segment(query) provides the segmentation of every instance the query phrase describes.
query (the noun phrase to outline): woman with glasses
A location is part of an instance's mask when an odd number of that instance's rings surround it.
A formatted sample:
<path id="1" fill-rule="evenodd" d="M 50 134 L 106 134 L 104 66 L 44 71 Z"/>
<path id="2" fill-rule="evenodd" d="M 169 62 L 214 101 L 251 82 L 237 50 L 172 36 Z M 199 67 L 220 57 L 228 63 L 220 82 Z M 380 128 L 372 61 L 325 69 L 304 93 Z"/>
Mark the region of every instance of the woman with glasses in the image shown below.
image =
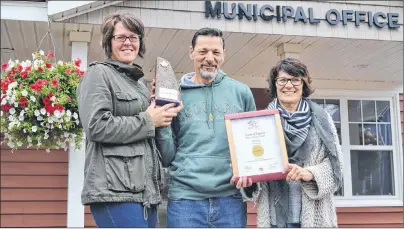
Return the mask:
<path id="1" fill-rule="evenodd" d="M 336 211 L 333 201 L 333 195 L 342 184 L 342 153 L 337 133 L 331 117 L 323 108 L 307 99 L 313 91 L 312 81 L 306 66 L 297 59 L 288 58 L 279 62 L 271 70 L 269 76 L 269 93 L 273 101 L 269 104 L 268 109 L 279 109 L 286 143 L 289 164 L 284 171 L 286 178 L 282 180 L 263 182 L 241 190 L 246 199 L 257 203 L 257 227 L 264 227 L 337 227 L 337 220 Z"/>
<path id="2" fill-rule="evenodd" d="M 146 50 L 144 38 L 144 25 L 130 13 L 118 12 L 105 17 L 101 27 L 102 37 L 102 44 L 106 57 L 104 61 L 91 63 L 78 88 L 78 102 L 80 117 L 86 137 L 86 144 L 85 177 L 82 193 L 82 203 L 89 206 L 97 227 L 156 227 L 157 213 L 157 206 L 161 201 L 162 173 L 161 158 L 155 144 L 155 128 L 169 126 L 181 107 L 173 108 L 174 104 L 168 104 L 162 107 L 156 107 L 154 101 L 150 101 L 150 92 L 140 80 L 144 75 L 142 68 L 134 63 L 137 56 L 143 58 Z"/>

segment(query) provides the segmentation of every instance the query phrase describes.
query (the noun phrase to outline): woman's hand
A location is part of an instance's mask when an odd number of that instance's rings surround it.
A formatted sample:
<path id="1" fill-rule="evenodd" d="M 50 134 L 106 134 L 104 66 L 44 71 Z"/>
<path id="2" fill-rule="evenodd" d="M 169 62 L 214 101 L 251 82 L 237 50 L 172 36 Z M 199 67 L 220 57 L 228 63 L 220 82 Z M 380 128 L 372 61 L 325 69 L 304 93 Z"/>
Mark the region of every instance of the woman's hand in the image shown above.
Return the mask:
<path id="1" fill-rule="evenodd" d="M 314 180 L 313 174 L 310 171 L 295 164 L 288 164 L 285 168 L 284 173 L 287 173 L 286 181 L 300 181 L 302 180 L 307 182 L 310 181 Z"/>
<path id="2" fill-rule="evenodd" d="M 153 100 L 155 97 L 155 87 L 156 89 L 155 84 L 156 84 L 155 79 L 153 79 L 151 85 L 151 98 L 149 99 Z"/>
<path id="3" fill-rule="evenodd" d="M 148 107 L 146 111 L 151 117 L 153 123 L 155 127 L 165 127 L 170 125 L 172 121 L 172 118 L 177 116 L 177 114 L 183 107 L 181 102 L 181 106 L 175 107 L 174 108 L 175 104 L 167 104 L 163 106 L 157 108 L 154 100 L 153 98 L 149 107 Z"/>
<path id="4" fill-rule="evenodd" d="M 237 177 L 233 176 L 230 181 L 231 184 L 235 184 L 237 179 L 238 179 L 238 181 L 236 185 L 236 188 L 239 189 L 243 187 L 244 188 L 252 186 L 252 179 L 247 177 Z M 230 163 L 230 168 L 232 168 L 232 166 Z"/>

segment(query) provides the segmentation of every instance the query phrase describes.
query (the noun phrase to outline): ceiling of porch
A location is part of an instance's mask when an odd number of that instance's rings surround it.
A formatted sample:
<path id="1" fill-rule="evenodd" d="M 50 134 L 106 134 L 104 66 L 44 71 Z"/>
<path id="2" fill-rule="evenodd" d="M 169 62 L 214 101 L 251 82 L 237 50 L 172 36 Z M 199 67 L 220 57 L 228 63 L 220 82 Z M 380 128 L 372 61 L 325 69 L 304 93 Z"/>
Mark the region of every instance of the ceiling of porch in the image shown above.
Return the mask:
<path id="1" fill-rule="evenodd" d="M 359 40 L 330 38 L 272 35 L 244 33 L 225 33 L 226 56 L 223 68 L 229 75 L 248 84 L 250 80 L 257 80 L 261 82 L 268 74 L 270 69 L 280 59 L 277 55 L 277 46 L 283 43 L 299 43 L 305 48 L 299 56 L 307 65 L 313 78 L 336 80 L 387 82 L 403 83 L 403 42 L 380 41 L 374 40 Z M 142 66 L 146 74 L 146 78 L 151 78 L 154 74 L 155 57 L 160 56 L 169 60 L 178 76 L 190 71 L 194 68 L 188 56 L 188 47 L 195 31 L 187 30 L 152 28 L 146 28 L 146 45 L 147 51 L 144 59 L 137 58 L 136 62 Z M 31 59 L 31 53 L 37 49 L 42 38 L 48 30 L 48 24 L 43 22 L 1 20 L 1 62 L 11 59 Z M 103 59 L 103 52 L 100 46 L 100 25 L 59 23 L 51 23 L 51 30 L 56 39 L 56 43 L 62 51 L 64 60 L 69 60 L 71 56 L 71 45 L 69 41 L 69 31 L 90 31 L 92 35 L 92 41 L 89 45 L 89 62 Z M 50 40 L 47 36 L 40 47 L 43 51 L 54 50 Z M 60 52 L 56 51 L 56 56 L 60 60 Z"/>

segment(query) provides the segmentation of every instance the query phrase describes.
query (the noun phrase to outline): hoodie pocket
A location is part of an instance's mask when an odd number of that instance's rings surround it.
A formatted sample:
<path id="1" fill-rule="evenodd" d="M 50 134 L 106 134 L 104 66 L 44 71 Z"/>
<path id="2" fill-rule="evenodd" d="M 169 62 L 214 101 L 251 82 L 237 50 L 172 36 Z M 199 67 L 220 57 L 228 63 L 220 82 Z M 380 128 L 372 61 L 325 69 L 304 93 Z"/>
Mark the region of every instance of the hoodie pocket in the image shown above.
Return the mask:
<path id="1" fill-rule="evenodd" d="M 145 189 L 146 181 L 146 177 L 144 153 L 144 148 L 126 145 L 124 146 L 102 146 L 105 161 L 107 181 L 108 189 L 115 191 L 126 192 L 140 192 Z"/>
<path id="2" fill-rule="evenodd" d="M 231 170 L 229 166 L 230 160 L 224 157 L 210 156 L 190 156 L 185 159 L 181 165 L 172 175 L 172 181 L 174 186 L 185 186 L 185 188 L 191 188 L 200 192 L 219 192 L 228 189 L 230 181 L 232 174 Z"/>

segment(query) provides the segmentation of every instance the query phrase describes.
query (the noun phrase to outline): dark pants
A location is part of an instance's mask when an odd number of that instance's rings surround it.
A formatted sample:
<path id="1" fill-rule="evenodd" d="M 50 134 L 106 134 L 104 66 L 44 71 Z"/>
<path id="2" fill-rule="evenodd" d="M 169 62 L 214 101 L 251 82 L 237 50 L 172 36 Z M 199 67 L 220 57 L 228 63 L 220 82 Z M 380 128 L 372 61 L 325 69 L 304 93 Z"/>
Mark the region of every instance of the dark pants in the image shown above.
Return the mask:
<path id="1" fill-rule="evenodd" d="M 191 228 L 223 227 L 232 228 L 246 228 L 246 203 L 243 202 L 241 195 L 232 196 L 219 198 L 211 198 L 203 200 L 168 200 L 167 213 L 167 227 L 172 228 L 186 227 Z"/>
<path id="2" fill-rule="evenodd" d="M 152 227 L 150 228 L 156 227 L 157 217 L 157 208 L 147 208 L 147 212 L 145 216 L 143 205 L 140 203 L 97 203 L 90 205 L 90 210 L 97 227 L 104 228 L 111 228 L 134 227 L 143 228 Z"/>

